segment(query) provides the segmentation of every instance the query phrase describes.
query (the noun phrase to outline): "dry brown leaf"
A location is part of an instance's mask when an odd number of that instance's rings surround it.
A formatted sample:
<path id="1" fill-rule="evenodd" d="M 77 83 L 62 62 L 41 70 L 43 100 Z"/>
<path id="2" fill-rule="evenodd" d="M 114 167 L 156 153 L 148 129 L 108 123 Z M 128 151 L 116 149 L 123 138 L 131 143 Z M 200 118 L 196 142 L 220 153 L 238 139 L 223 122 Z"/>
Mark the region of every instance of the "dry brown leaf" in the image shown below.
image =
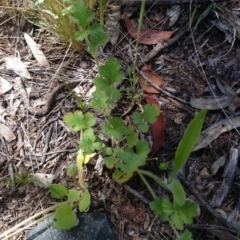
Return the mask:
<path id="1" fill-rule="evenodd" d="M 150 65 L 145 65 L 141 70 L 144 74 L 151 82 L 160 87 L 163 87 L 164 83 L 163 79 L 160 76 L 153 72 L 153 71 Z M 160 91 L 155 88 L 143 78 L 143 77 L 139 75 L 138 78 L 140 84 L 144 91 L 150 93 L 160 93 L 158 92 Z"/>
<path id="2" fill-rule="evenodd" d="M 233 101 L 228 107 L 229 111 L 232 113 L 233 113 L 237 110 L 236 109 L 240 107 L 240 98 L 238 97 L 236 97 Z"/>
<path id="3" fill-rule="evenodd" d="M 161 40 L 167 40 L 171 37 L 174 32 L 175 31 L 160 31 L 152 29 L 143 28 L 140 30 L 140 34 L 139 41 L 140 43 L 148 45 L 152 45 L 156 44 Z M 128 18 L 126 12 L 124 15 L 124 21 L 125 23 L 129 34 L 135 39 L 137 38 L 138 28 L 133 26 L 132 21 Z"/>

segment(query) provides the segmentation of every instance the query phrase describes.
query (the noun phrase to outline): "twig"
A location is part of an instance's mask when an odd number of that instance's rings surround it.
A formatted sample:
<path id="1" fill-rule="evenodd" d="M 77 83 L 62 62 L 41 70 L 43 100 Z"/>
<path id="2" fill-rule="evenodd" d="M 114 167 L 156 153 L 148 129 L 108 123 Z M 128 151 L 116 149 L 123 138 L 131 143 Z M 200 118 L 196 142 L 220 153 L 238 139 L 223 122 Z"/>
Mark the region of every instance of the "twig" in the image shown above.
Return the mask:
<path id="1" fill-rule="evenodd" d="M 214 210 L 207 201 L 205 201 L 201 195 L 196 189 L 193 185 L 186 181 L 182 174 L 178 173 L 180 174 L 177 175 L 182 184 L 191 192 L 199 203 L 200 204 L 210 213 L 216 218 L 218 222 L 220 222 L 223 226 L 228 228 L 236 233 L 237 233 L 236 229 L 223 217 L 216 212 Z"/>

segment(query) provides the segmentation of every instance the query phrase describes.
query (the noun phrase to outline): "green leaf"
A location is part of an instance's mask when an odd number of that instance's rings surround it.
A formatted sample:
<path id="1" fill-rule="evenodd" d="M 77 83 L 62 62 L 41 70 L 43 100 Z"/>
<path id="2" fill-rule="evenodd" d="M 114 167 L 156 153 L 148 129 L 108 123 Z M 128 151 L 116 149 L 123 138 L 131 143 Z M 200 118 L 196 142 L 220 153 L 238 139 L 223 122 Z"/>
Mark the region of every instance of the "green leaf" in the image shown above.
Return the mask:
<path id="1" fill-rule="evenodd" d="M 104 91 L 108 88 L 110 87 L 109 83 L 104 79 L 100 77 L 97 77 L 93 80 L 94 84 L 98 90 Z"/>
<path id="2" fill-rule="evenodd" d="M 186 200 L 183 206 L 179 206 L 174 200 L 174 204 L 184 224 L 191 224 L 193 221 L 193 217 L 196 216 L 197 210 L 197 204 L 189 200 Z"/>
<path id="3" fill-rule="evenodd" d="M 181 206 L 185 203 L 186 199 L 186 194 L 180 182 L 176 180 L 170 183 L 172 184 L 169 184 L 169 188 L 171 191 L 173 195 L 174 201 L 180 206 Z"/>
<path id="4" fill-rule="evenodd" d="M 167 221 L 169 218 L 167 214 L 165 213 L 164 213 L 162 205 L 162 199 L 158 198 L 156 198 L 150 203 L 150 207 L 151 209 L 155 214 L 160 216 L 163 222 Z"/>
<path id="5" fill-rule="evenodd" d="M 108 104 L 107 102 L 108 98 L 105 93 L 99 90 L 97 90 L 92 94 L 93 96 L 93 98 L 90 103 L 93 108 L 96 109 L 101 110 L 105 110 L 105 109 Z"/>
<path id="6" fill-rule="evenodd" d="M 124 128 L 125 130 L 125 125 L 122 119 L 117 117 L 112 117 L 114 118 L 109 119 L 108 123 L 107 123 L 102 126 L 103 131 L 109 136 L 111 136 L 116 139 L 120 139 L 123 138 Z"/>
<path id="7" fill-rule="evenodd" d="M 118 60 L 115 58 L 109 58 L 105 63 L 103 66 L 101 66 L 99 70 L 101 75 L 106 78 L 109 82 L 111 84 L 117 82 L 122 79 L 124 75 L 122 71 L 121 70 L 120 71 L 121 67 Z"/>
<path id="8" fill-rule="evenodd" d="M 95 125 L 96 121 L 94 115 L 91 113 L 86 113 L 84 116 L 83 113 L 80 111 L 76 111 L 72 113 L 71 112 L 67 113 L 64 117 L 64 122 L 69 126 L 75 131 L 79 131 L 80 130 L 89 128 Z"/>
<path id="9" fill-rule="evenodd" d="M 72 207 L 67 203 L 62 203 L 56 210 L 54 217 L 54 220 L 52 224 L 53 227 L 62 230 L 67 230 L 75 226 L 78 220 L 75 212 L 73 212 Z"/>
<path id="10" fill-rule="evenodd" d="M 148 171 L 143 170 L 139 170 L 141 173 L 151 178 L 155 181 L 162 187 L 167 190 L 168 190 L 168 185 L 162 180 L 158 177 L 156 176 L 152 173 Z"/>
<path id="11" fill-rule="evenodd" d="M 139 140 L 138 141 L 138 136 L 136 132 L 134 132 L 130 133 L 130 134 L 126 136 L 127 143 L 129 147 L 134 147 L 132 146 L 136 145 Z"/>
<path id="12" fill-rule="evenodd" d="M 192 240 L 193 239 L 192 234 L 189 230 L 185 229 L 183 233 L 182 233 L 180 238 L 177 238 L 177 240 Z"/>
<path id="13" fill-rule="evenodd" d="M 126 174 L 118 170 L 114 171 L 116 172 L 113 172 L 112 176 L 114 180 L 120 184 L 121 184 L 128 181 L 133 175 L 133 173 Z"/>
<path id="14" fill-rule="evenodd" d="M 157 118 L 160 112 L 160 109 L 158 105 L 156 104 L 147 104 L 143 106 L 143 117 L 145 120 L 146 121 L 152 124 L 156 122 L 157 120 Z"/>
<path id="15" fill-rule="evenodd" d="M 143 117 L 139 112 L 134 112 L 132 116 L 133 117 L 133 121 L 137 126 L 139 130 L 140 131 L 144 133 L 148 132 L 149 127 L 148 126 Z"/>
<path id="16" fill-rule="evenodd" d="M 182 230 L 183 230 L 183 223 L 181 218 L 178 212 L 176 210 L 171 216 L 170 218 L 172 223 L 177 229 Z"/>
<path id="17" fill-rule="evenodd" d="M 90 34 L 94 34 L 102 32 L 104 32 L 104 29 L 102 25 L 98 23 L 93 23 L 88 29 L 88 30 Z"/>
<path id="18" fill-rule="evenodd" d="M 206 110 L 201 110 L 194 118 L 190 123 L 185 131 L 185 132 L 178 146 L 173 164 L 173 170 L 170 178 L 170 182 L 174 179 L 177 173 L 184 165 L 189 157 L 190 154 L 193 148 L 197 142 L 199 138 L 204 120 L 206 115 Z"/>
<path id="19" fill-rule="evenodd" d="M 88 129 L 84 131 L 82 138 L 80 141 L 80 148 L 86 153 L 92 153 L 96 150 L 100 150 L 102 146 L 102 145 L 99 140 L 94 134 L 93 130 L 92 129 Z"/>
<path id="20" fill-rule="evenodd" d="M 107 168 L 112 169 L 115 165 L 117 163 L 117 159 L 112 156 L 104 158 L 104 162 Z"/>
<path id="21" fill-rule="evenodd" d="M 78 169 L 76 165 L 77 164 L 70 164 L 67 168 L 67 175 L 71 177 L 73 177 L 77 175 L 78 173 Z"/>
<path id="22" fill-rule="evenodd" d="M 87 50 L 90 54 L 94 56 L 96 53 L 99 47 L 102 46 L 106 45 L 107 41 L 108 43 L 109 38 L 109 34 L 104 31 L 100 31 L 102 32 L 97 32 L 93 34 L 90 34 L 89 39 L 90 42 L 89 43 Z"/>
<path id="23" fill-rule="evenodd" d="M 80 196 L 80 192 L 74 189 L 70 189 L 68 193 L 68 200 L 71 201 L 75 201 L 79 200 Z"/>
<path id="24" fill-rule="evenodd" d="M 126 148 L 124 152 L 123 150 L 118 148 L 115 152 L 116 156 L 122 160 L 122 162 L 117 163 L 115 167 L 120 168 L 123 173 L 129 174 L 135 172 L 139 167 L 144 165 L 146 161 L 147 157 L 148 154 L 150 150 L 147 143 L 145 142 L 139 141 L 136 145 L 136 153 L 131 149 L 130 148 Z"/>
<path id="25" fill-rule="evenodd" d="M 73 6 L 73 11 L 72 9 L 71 17 L 72 21 L 76 23 L 76 24 L 80 26 L 84 29 L 86 29 L 86 28 L 89 24 L 94 18 L 95 17 L 94 12 L 90 10 L 89 12 L 88 8 L 88 4 L 83 0 L 78 0 Z"/>
<path id="26" fill-rule="evenodd" d="M 118 101 L 121 97 L 121 92 L 117 89 L 114 87 L 109 87 L 105 89 L 105 91 L 108 97 L 107 103 L 108 105 L 112 105 L 114 102 Z"/>
<path id="27" fill-rule="evenodd" d="M 68 191 L 63 185 L 59 184 L 51 184 L 50 187 L 50 192 L 53 197 L 57 199 L 60 199 L 66 196 L 67 196 L 68 192 Z"/>
<path id="28" fill-rule="evenodd" d="M 163 212 L 168 216 L 172 215 L 174 211 L 173 205 L 172 204 L 169 198 L 170 197 L 164 196 L 162 198 L 162 204 Z"/>
<path id="29" fill-rule="evenodd" d="M 107 156 L 110 155 L 112 155 L 112 148 L 108 147 L 105 147 L 103 150 L 103 154 Z"/>
<path id="30" fill-rule="evenodd" d="M 139 141 L 136 145 L 136 153 L 139 155 L 141 155 L 141 158 L 147 158 L 148 154 L 150 151 L 148 144 L 146 141 Z"/>
<path id="31" fill-rule="evenodd" d="M 90 205 L 91 201 L 91 197 L 90 193 L 86 191 L 87 192 L 83 192 L 81 196 L 82 198 L 79 202 L 79 211 L 82 212 L 86 210 Z"/>
<path id="32" fill-rule="evenodd" d="M 93 114 L 88 112 L 88 114 L 87 112 L 84 116 L 84 119 L 86 127 L 86 128 L 90 128 L 94 126 L 96 124 L 96 120 Z"/>
<path id="33" fill-rule="evenodd" d="M 75 39 L 78 41 L 82 41 L 86 39 L 87 39 L 88 35 L 89 35 L 89 31 L 87 30 L 80 30 L 82 31 L 77 31 L 75 34 Z"/>

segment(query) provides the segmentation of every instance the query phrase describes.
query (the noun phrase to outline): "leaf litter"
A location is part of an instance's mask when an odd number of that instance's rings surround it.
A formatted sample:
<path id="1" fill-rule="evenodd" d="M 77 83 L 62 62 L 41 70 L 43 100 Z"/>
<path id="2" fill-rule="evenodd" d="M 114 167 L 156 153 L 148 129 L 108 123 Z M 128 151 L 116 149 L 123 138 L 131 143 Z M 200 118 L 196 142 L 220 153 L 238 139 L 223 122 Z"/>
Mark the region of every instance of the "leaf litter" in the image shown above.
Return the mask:
<path id="1" fill-rule="evenodd" d="M 143 91 L 147 92 L 145 101 L 160 107 L 160 113 L 157 117 L 157 122 L 151 126 L 151 130 L 146 135 L 152 135 L 153 140 L 151 158 L 156 152 L 159 157 L 158 162 L 166 162 L 174 157 L 175 150 L 190 120 L 197 110 L 188 100 L 192 99 L 210 99 L 207 104 L 215 104 L 216 99 L 221 97 L 213 97 L 211 92 L 203 92 L 208 85 L 201 75 L 201 65 L 210 82 L 215 80 L 215 76 L 226 82 L 237 95 L 239 88 L 239 47 L 227 41 L 228 36 L 217 27 L 211 28 L 212 21 L 216 16 L 213 10 L 209 15 L 209 20 L 204 23 L 200 21 L 193 34 L 197 47 L 201 50 L 200 61 L 187 32 L 177 43 L 164 49 L 164 54 L 160 62 L 156 58 L 152 59 L 145 75 L 163 90 L 170 86 L 173 90 L 172 94 L 188 103 L 184 105 L 186 111 L 180 110 L 173 100 L 146 83 L 140 84 Z M 29 115 L 23 102 L 19 103 L 14 115 L 11 108 L 19 99 L 9 97 L 14 93 L 18 97 L 14 82 L 10 81 L 15 73 L 0 65 L 2 77 L 11 83 L 13 87 L 1 95 L 1 115 L 5 125 L 17 136 L 16 129 L 20 131 L 22 138 L 22 144 L 18 144 L 18 151 L 22 150 L 21 154 L 15 150 L 16 139 L 6 143 L 10 152 L 8 154 L 1 144 L 1 149 L 4 166 L 0 177 L 4 179 L 6 184 L 1 186 L 1 201 L 5 203 L 5 207 L 0 207 L 1 217 L 0 222 L 4 230 L 23 220 L 38 208 L 43 199 L 46 207 L 51 200 L 44 189 L 33 185 L 25 185 L 15 188 L 7 176 L 11 175 L 7 167 L 11 159 L 6 156 L 13 155 L 17 173 L 25 174 L 22 168 L 28 173 L 34 164 L 39 174 L 49 174 L 53 172 L 57 181 L 72 188 L 72 183 L 68 180 L 64 170 L 66 166 L 74 161 L 78 145 L 76 138 L 73 134 L 67 131 L 62 120 L 64 114 L 71 110 L 65 99 L 75 104 L 64 90 L 58 96 L 57 104 L 48 117 L 39 119 Z M 220 103 L 221 108 L 214 106 L 208 111 L 203 133 L 186 165 L 186 179 L 193 182 L 198 180 L 199 190 L 199 195 L 204 195 L 209 204 L 213 198 L 214 192 L 210 186 L 214 189 L 220 189 L 220 184 L 224 180 L 221 174 L 227 166 L 227 162 L 219 164 L 217 174 L 211 174 L 211 167 L 215 161 L 225 154 L 228 161 L 230 147 L 236 144 L 239 136 L 237 128 L 239 128 L 238 103 L 228 102 L 228 98 Z M 136 197 L 124 190 L 108 177 L 107 173 L 100 178 L 90 174 L 93 167 L 87 166 L 84 172 L 89 184 L 92 197 L 92 204 L 95 209 L 106 209 L 115 227 L 123 239 L 142 239 L 147 236 L 151 239 L 161 239 L 160 231 L 169 237 L 173 234 L 170 227 L 159 219 L 155 223 L 150 234 L 147 230 L 154 216 L 147 206 Z M 81 90 L 77 93 L 83 98 L 88 92 L 93 92 L 91 88 L 91 81 L 94 76 L 96 67 L 89 57 L 70 50 L 67 54 L 64 48 L 53 44 L 57 39 L 42 32 L 44 43 L 41 49 L 51 65 L 51 69 L 42 69 L 35 60 L 29 55 L 25 44 L 18 44 L 21 58 L 17 57 L 18 69 L 13 67 L 14 58 L 12 54 L 8 53 L 8 57 L 13 60 L 9 68 L 24 78 L 24 85 L 30 89 L 30 94 L 38 92 L 44 102 L 51 80 L 53 79 L 59 65 L 66 56 L 63 66 L 59 73 L 65 80 L 78 79 L 81 83 Z M 141 33 L 139 52 L 140 60 L 151 50 L 151 44 L 155 44 L 161 39 L 169 40 L 177 28 L 181 29 L 186 16 L 189 16 L 188 7 L 181 7 L 181 11 L 175 23 L 171 22 L 172 27 L 166 26 L 161 28 L 169 33 L 162 35 L 162 30 L 151 29 L 146 23 Z M 131 47 L 128 41 L 133 41 L 136 36 L 136 25 L 130 19 L 125 16 L 126 27 L 131 37 L 126 38 L 121 33 L 118 37 L 118 46 L 110 50 L 111 54 L 122 57 L 122 67 L 131 61 L 126 46 Z M 238 178 L 233 178 L 227 198 L 223 199 L 220 208 L 225 215 L 231 217 L 233 222 L 239 220 L 230 214 L 237 211 L 238 201 Z M 238 16 L 236 11 L 231 15 L 221 13 L 219 16 L 227 21 L 231 34 L 236 33 L 235 39 L 239 38 L 239 31 Z M 56 118 L 46 160 L 41 166 L 42 153 L 49 128 L 48 122 Z M 13 19 L 3 25 L 1 30 L 3 35 L 11 34 L 18 37 L 16 29 L 22 29 L 22 25 L 16 25 Z M 139 179 L 135 177 L 129 183 L 132 187 L 151 199 Z M 167 15 L 167 8 L 154 8 L 154 13 L 163 20 Z M 128 101 L 122 98 L 118 106 L 119 114 L 123 114 L 128 107 Z M 209 224 L 216 227 L 208 215 L 197 222 L 198 226 Z M 0 52 L 1 58 L 6 57 L 6 51 L 2 50 L 6 43 L 0 42 Z M 184 118 L 175 124 L 175 117 L 180 112 L 185 114 Z M 195 228 L 194 234 L 206 236 L 205 230 Z M 83 71 L 78 66 L 83 61 L 87 63 L 88 68 Z M 199 177 L 205 167 L 209 175 L 208 178 Z M 36 150 L 31 149 L 37 135 L 39 135 L 36 145 Z M 7 39 L 9 46 L 14 46 L 14 39 Z M 228 106 L 237 115 L 234 116 L 226 110 Z M 96 139 L 86 139 L 92 142 L 98 147 Z M 159 95 L 169 101 L 164 102 L 159 100 Z M 103 50 L 100 57 L 107 58 L 106 54 Z M 32 37 L 37 44 L 36 32 Z M 19 209 L 25 209 L 24 213 L 20 213 Z M 104 203 L 100 203 L 98 199 L 103 199 Z M 118 29 L 123 26 L 115 24 Z M 110 41 L 116 42 L 116 38 Z M 239 3 L 235 3 L 237 8 Z"/>

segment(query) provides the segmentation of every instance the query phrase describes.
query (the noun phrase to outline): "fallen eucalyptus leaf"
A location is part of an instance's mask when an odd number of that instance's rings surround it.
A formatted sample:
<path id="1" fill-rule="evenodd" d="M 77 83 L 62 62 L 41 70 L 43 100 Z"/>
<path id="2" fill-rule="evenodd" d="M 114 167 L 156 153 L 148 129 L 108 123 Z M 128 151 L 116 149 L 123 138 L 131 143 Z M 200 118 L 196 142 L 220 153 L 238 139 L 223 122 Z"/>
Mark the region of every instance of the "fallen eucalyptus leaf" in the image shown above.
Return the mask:
<path id="1" fill-rule="evenodd" d="M 231 104 L 235 97 L 232 95 L 225 95 L 227 96 L 223 96 L 211 97 L 213 96 L 208 97 L 196 98 L 191 98 L 190 103 L 191 106 L 198 109 L 215 110 L 227 107 Z"/>
<path id="2" fill-rule="evenodd" d="M 240 116 L 236 116 L 228 120 L 226 119 L 222 120 L 219 122 L 213 127 L 211 127 L 205 130 L 204 132 L 205 133 L 201 135 L 198 141 L 198 142 L 193 149 L 193 151 L 195 151 L 205 147 L 211 143 L 214 140 L 219 137 L 222 133 L 232 130 L 232 129 L 240 127 Z"/>
<path id="3" fill-rule="evenodd" d="M 44 54 L 40 49 L 38 44 L 26 33 L 24 33 L 24 37 L 27 44 L 40 66 L 49 67 L 50 67 L 50 65 L 45 55 Z"/>

